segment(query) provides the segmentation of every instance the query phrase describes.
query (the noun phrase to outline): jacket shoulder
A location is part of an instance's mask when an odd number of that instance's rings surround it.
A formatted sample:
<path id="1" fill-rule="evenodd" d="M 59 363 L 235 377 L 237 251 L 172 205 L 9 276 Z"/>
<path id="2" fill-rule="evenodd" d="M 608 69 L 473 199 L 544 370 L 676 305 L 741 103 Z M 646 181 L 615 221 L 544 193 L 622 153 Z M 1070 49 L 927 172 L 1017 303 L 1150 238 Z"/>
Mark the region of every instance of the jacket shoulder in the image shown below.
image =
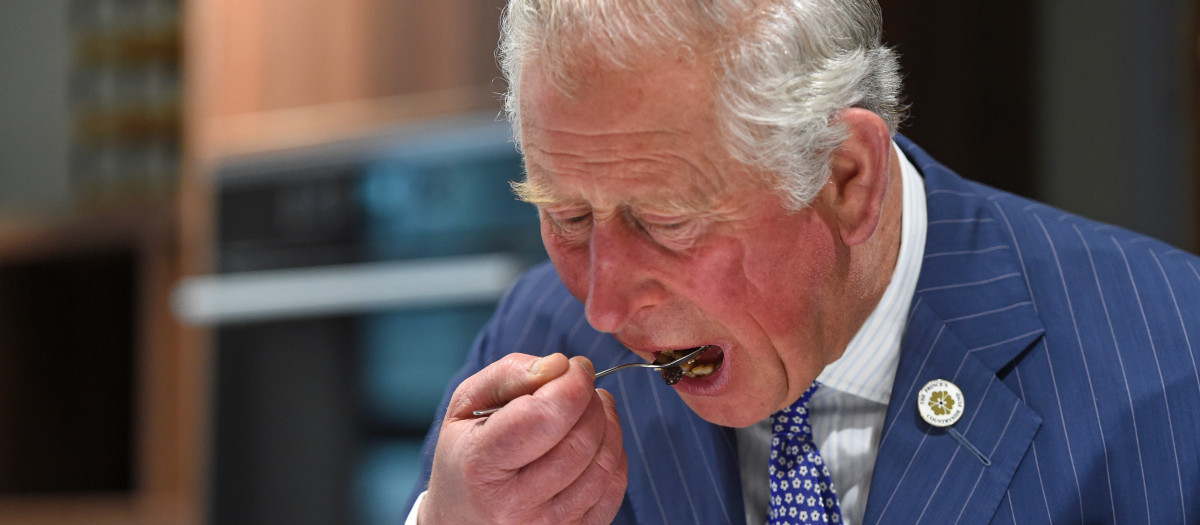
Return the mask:
<path id="1" fill-rule="evenodd" d="M 485 353 L 494 359 L 512 352 L 540 355 L 562 352 L 568 355 L 586 355 L 586 349 L 595 346 L 594 340 L 609 337 L 596 331 L 586 322 L 583 304 L 570 294 L 549 262 L 543 262 L 533 267 L 523 274 L 500 302 L 480 341 Z"/>

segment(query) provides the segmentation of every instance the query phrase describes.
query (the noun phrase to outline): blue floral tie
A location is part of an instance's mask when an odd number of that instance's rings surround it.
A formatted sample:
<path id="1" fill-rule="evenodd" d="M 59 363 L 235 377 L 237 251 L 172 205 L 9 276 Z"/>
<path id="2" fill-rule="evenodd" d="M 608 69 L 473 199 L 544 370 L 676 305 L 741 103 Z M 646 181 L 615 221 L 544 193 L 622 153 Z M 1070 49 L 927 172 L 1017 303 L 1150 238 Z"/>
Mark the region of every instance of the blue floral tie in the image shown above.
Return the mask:
<path id="1" fill-rule="evenodd" d="M 829 471 L 814 442 L 806 405 L 819 384 L 815 382 L 793 405 L 773 414 L 773 433 L 769 471 L 771 498 L 768 524 L 841 523 L 841 514 Z"/>

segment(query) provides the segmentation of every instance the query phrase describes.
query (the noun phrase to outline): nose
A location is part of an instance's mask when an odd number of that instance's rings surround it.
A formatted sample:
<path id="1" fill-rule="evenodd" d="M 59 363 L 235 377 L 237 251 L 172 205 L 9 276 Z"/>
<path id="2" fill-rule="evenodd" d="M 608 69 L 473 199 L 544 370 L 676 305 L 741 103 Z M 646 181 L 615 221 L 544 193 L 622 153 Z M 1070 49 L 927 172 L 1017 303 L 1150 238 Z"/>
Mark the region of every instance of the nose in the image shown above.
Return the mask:
<path id="1" fill-rule="evenodd" d="M 585 308 L 586 319 L 598 331 L 612 333 L 618 332 L 627 324 L 636 319 L 640 312 L 646 311 L 662 301 L 666 296 L 663 284 L 654 276 L 662 269 L 655 256 L 659 247 L 645 238 L 635 226 L 620 218 L 612 219 L 594 224 L 590 244 L 590 279 Z"/>

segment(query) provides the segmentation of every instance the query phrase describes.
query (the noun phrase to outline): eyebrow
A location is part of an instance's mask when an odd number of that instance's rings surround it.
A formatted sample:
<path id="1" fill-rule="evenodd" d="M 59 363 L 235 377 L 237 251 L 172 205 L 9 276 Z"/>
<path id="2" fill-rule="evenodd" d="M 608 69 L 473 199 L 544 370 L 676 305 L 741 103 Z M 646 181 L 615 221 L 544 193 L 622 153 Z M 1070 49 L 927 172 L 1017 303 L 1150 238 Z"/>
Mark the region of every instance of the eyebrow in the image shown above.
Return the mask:
<path id="1" fill-rule="evenodd" d="M 556 197 L 547 183 L 541 178 L 531 178 L 527 174 L 523 181 L 511 181 L 510 185 L 519 200 L 539 207 L 561 203 L 563 199 Z"/>
<path id="2" fill-rule="evenodd" d="M 710 212 L 713 207 L 713 196 L 699 191 L 692 191 L 685 195 L 673 194 L 657 194 L 624 203 L 637 208 L 644 208 L 654 213 L 696 214 Z M 575 200 L 557 195 L 549 183 L 543 177 L 531 177 L 527 175 L 524 180 L 509 182 L 519 200 L 541 208 L 544 207 L 568 204 Z"/>

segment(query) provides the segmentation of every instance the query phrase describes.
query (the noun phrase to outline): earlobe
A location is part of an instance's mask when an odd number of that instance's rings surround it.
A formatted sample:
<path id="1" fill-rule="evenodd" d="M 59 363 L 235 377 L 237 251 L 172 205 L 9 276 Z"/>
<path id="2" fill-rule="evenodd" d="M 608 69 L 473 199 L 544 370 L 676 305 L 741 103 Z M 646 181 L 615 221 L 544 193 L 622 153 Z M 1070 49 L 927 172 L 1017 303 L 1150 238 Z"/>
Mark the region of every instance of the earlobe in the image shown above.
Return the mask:
<path id="1" fill-rule="evenodd" d="M 841 112 L 840 117 L 849 130 L 849 136 L 834 154 L 831 164 L 830 186 L 827 190 L 833 192 L 832 204 L 837 217 L 839 230 L 843 243 L 851 247 L 867 241 L 874 233 L 880 221 L 891 175 L 891 139 L 886 125 L 878 115 L 865 109 L 852 108 Z"/>

